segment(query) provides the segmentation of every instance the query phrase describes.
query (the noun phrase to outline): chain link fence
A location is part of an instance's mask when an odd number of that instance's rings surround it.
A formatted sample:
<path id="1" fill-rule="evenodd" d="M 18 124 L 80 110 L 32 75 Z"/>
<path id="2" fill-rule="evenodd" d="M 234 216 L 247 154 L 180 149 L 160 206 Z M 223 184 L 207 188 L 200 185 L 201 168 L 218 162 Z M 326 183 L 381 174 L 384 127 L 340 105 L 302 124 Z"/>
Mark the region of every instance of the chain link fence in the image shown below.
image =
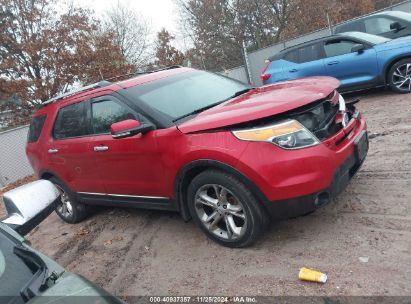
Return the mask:
<path id="1" fill-rule="evenodd" d="M 0 133 L 0 188 L 5 186 L 20 179 L 33 174 L 33 171 L 29 163 L 25 153 L 26 140 L 28 131 L 28 126 L 23 126 L 17 128 L 5 131 Z"/>

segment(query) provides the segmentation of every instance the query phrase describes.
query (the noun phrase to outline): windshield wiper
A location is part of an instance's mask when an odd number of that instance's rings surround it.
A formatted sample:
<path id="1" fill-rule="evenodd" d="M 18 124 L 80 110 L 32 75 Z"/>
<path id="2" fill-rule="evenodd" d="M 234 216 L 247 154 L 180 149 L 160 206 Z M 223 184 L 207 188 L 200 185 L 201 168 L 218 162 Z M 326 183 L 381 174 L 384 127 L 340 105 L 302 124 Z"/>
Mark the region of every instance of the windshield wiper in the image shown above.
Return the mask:
<path id="1" fill-rule="evenodd" d="M 20 294 L 25 302 L 36 296 L 40 294 L 40 292 L 47 288 L 48 270 L 47 266 L 41 258 L 34 252 L 21 246 L 15 246 L 13 250 L 14 253 L 25 262 L 30 269 L 37 269 L 33 276 L 20 291 Z"/>
<path id="2" fill-rule="evenodd" d="M 218 105 L 219 104 L 220 104 L 225 101 L 220 101 L 209 105 L 195 110 L 191 112 L 181 116 L 173 120 L 173 122 L 175 122 L 182 119 L 190 116 L 193 115 L 200 113 L 208 109 Z"/>
<path id="3" fill-rule="evenodd" d="M 223 100 L 209 105 L 195 110 L 191 112 L 174 119 L 173 122 L 175 122 L 182 119 L 193 115 L 198 114 L 206 110 L 214 107 L 233 98 L 237 97 L 250 91 L 256 88 L 252 87 L 251 88 L 247 88 L 236 92 L 234 94 L 227 98 Z"/>
<path id="4" fill-rule="evenodd" d="M 256 88 L 254 87 L 249 87 L 251 88 L 247 88 L 236 92 L 231 96 L 226 100 L 228 100 L 232 98 L 234 98 L 246 93 Z"/>

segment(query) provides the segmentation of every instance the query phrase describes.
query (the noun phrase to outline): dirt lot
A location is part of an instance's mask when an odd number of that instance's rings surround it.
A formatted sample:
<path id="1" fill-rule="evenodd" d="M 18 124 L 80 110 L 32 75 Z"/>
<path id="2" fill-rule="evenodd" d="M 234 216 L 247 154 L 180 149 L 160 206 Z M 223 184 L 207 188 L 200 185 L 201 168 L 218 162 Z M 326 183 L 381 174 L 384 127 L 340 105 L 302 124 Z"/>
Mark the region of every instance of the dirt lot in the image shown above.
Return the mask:
<path id="1" fill-rule="evenodd" d="M 126 296 L 139 295 L 360 295 L 411 295 L 411 95 L 397 95 L 385 90 L 377 90 L 361 94 L 362 101 L 358 105 L 367 118 L 371 135 L 369 155 L 362 169 L 336 201 L 311 215 L 274 224 L 253 247 L 245 249 L 226 249 L 208 240 L 192 222 L 184 223 L 178 214 L 162 212 L 127 209 L 102 209 L 83 223 L 75 225 L 64 224 L 54 213 L 29 236 L 33 246 L 55 259 L 69 270 L 83 275 L 116 295 Z M 298 271 L 301 266 L 311 267 L 327 273 L 330 280 L 324 285 L 298 281 Z M 368 262 L 361 262 L 359 257 L 368 257 Z"/>

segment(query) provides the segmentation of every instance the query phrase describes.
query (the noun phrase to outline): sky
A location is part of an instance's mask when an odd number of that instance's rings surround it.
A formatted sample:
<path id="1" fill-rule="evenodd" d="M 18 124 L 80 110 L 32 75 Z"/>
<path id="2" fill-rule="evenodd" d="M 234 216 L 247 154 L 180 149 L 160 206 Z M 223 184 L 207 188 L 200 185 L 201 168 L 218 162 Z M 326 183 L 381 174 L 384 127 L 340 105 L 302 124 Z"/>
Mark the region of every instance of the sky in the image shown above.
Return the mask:
<path id="1" fill-rule="evenodd" d="M 96 12 L 97 16 L 102 16 L 106 10 L 108 10 L 119 2 L 129 8 L 139 13 L 151 22 L 152 28 L 154 33 L 158 32 L 164 27 L 171 33 L 175 35 L 178 33 L 178 9 L 174 0 L 102 0 L 74 0 L 75 5 L 92 9 Z"/>

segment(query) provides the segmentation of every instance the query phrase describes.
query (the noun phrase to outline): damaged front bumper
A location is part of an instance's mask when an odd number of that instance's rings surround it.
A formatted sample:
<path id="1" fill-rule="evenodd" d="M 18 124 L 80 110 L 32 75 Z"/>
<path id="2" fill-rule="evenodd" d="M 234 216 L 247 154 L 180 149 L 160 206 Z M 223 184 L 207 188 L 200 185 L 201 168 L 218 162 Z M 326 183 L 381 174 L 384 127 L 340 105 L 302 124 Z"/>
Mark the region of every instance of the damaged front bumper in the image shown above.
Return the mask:
<path id="1" fill-rule="evenodd" d="M 335 171 L 331 182 L 327 188 L 308 195 L 285 200 L 275 201 L 269 202 L 265 204 L 272 218 L 278 220 L 293 218 L 310 213 L 321 207 L 326 205 L 346 188 L 349 182 L 359 169 L 363 163 L 368 152 L 368 135 L 366 130 L 363 130 L 356 138 L 354 142 L 354 151 Z"/>

